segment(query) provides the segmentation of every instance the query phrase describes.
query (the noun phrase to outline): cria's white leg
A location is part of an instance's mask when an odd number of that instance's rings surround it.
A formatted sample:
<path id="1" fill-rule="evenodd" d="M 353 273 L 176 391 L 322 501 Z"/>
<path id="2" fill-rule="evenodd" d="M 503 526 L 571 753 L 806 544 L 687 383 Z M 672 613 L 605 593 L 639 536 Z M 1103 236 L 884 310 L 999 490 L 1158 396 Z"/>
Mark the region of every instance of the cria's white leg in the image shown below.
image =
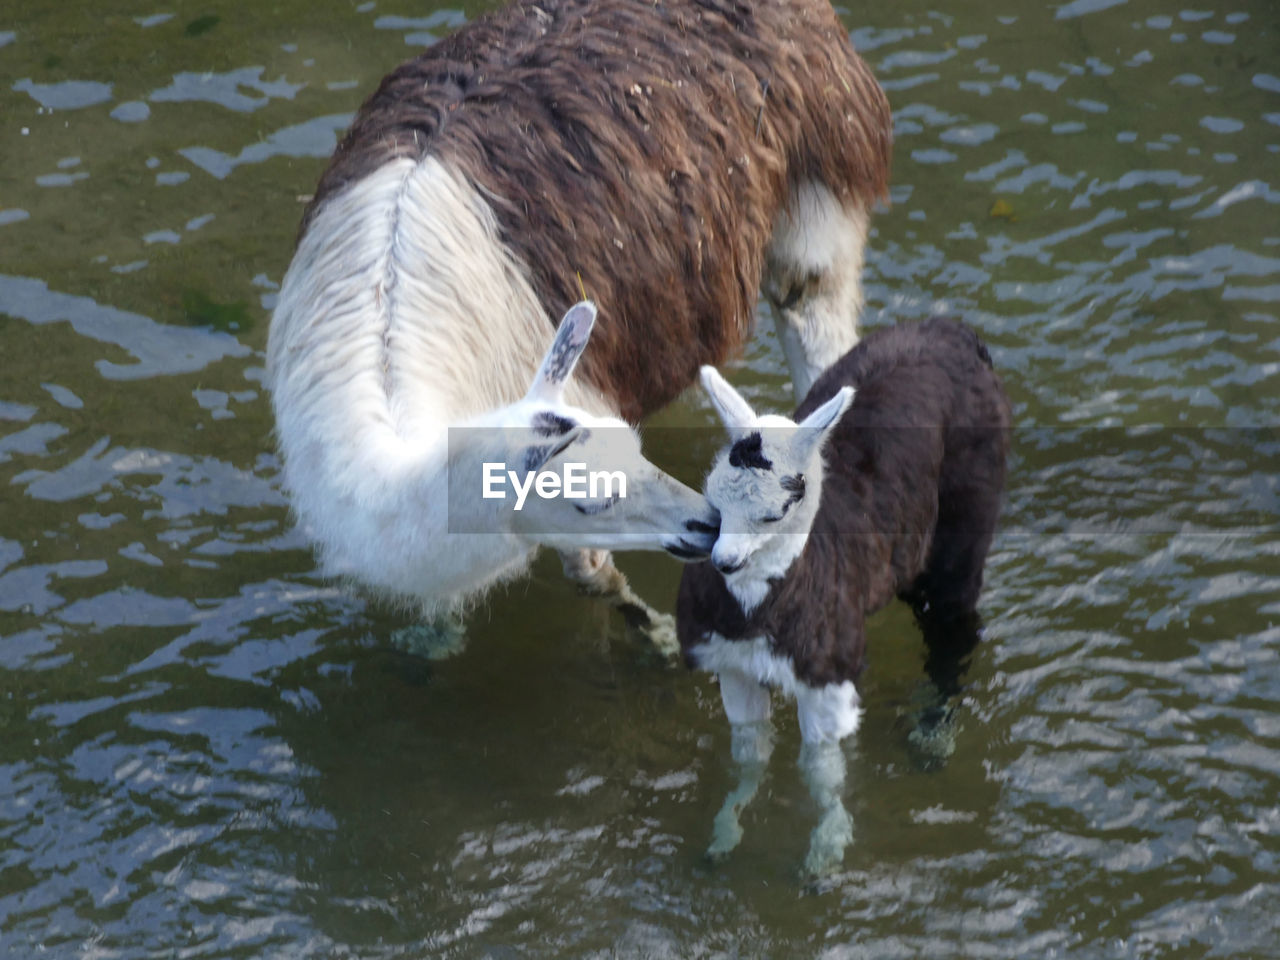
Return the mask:
<path id="1" fill-rule="evenodd" d="M 834 871 L 842 861 L 845 849 L 852 840 L 852 821 L 842 802 L 846 767 L 839 741 L 855 732 L 861 720 L 860 700 L 851 680 L 818 687 L 799 684 L 796 690 L 798 713 L 804 743 L 799 763 L 811 794 L 819 809 L 819 821 L 812 833 L 804 867 L 811 876 L 820 877 Z"/>
<path id="2" fill-rule="evenodd" d="M 820 811 L 819 821 L 811 833 L 809 849 L 804 862 L 804 868 L 809 875 L 816 877 L 828 875 L 840 866 L 845 850 L 852 840 L 852 820 L 842 800 L 846 776 L 845 757 L 838 741 L 804 743 L 800 757 L 800 766 L 810 792 Z"/>
<path id="3" fill-rule="evenodd" d="M 766 291 L 774 306 L 778 332 L 792 376 L 797 401 L 803 398 L 819 375 L 858 342 L 857 321 L 863 303 L 861 277 L 869 220 L 865 210 L 842 205 L 826 186 L 813 182 L 800 185 L 776 223 L 768 255 Z"/>
<path id="4" fill-rule="evenodd" d="M 770 720 L 770 692 L 753 678 L 735 670 L 724 670 L 718 676 L 722 702 L 731 726 L 732 754 L 738 781 L 726 798 L 714 820 L 712 840 L 707 852 L 713 860 L 723 859 L 736 847 L 742 838 L 741 813 L 755 796 L 762 781 L 773 746 L 773 729 Z"/>
<path id="5" fill-rule="evenodd" d="M 734 724 L 731 730 L 733 759 L 738 781 L 728 795 L 714 819 L 712 838 L 706 856 L 715 861 L 724 859 L 737 847 L 743 836 L 740 820 L 742 812 L 755 796 L 763 780 L 773 748 L 773 726 L 767 718 L 755 722 Z"/>
<path id="6" fill-rule="evenodd" d="M 753 678 L 736 670 L 723 670 L 718 677 L 721 697 L 726 716 L 735 728 L 739 725 L 758 723 L 767 720 L 770 715 L 771 707 L 769 690 Z"/>
<path id="7" fill-rule="evenodd" d="M 795 691 L 798 717 L 803 740 L 806 744 L 838 741 L 854 733 L 859 726 L 862 712 L 860 700 L 854 685 L 850 680 L 818 687 L 812 687 L 804 683 L 798 683 Z"/>

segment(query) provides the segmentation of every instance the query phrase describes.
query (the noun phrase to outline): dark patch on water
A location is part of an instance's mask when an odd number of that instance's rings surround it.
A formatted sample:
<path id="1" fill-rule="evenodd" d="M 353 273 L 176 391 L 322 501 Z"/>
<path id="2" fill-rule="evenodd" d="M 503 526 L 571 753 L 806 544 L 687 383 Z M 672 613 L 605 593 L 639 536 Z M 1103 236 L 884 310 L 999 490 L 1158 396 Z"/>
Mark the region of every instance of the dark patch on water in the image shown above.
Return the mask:
<path id="1" fill-rule="evenodd" d="M 210 32 L 220 23 L 221 19 L 218 15 L 211 14 L 207 14 L 196 18 L 186 24 L 184 28 L 184 32 L 187 36 L 194 37 L 202 36 Z"/>

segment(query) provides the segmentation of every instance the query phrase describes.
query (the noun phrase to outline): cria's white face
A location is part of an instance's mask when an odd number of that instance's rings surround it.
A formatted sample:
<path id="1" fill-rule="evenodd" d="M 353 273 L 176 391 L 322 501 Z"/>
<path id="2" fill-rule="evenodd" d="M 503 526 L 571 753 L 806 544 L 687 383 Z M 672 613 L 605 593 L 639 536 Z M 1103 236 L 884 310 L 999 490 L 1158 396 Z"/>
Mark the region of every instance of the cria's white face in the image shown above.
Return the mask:
<path id="1" fill-rule="evenodd" d="M 787 420 L 785 425 L 764 426 L 748 432 L 721 451 L 705 485 L 707 500 L 720 512 L 721 528 L 711 559 L 726 578 L 745 572 L 752 561 L 772 548 L 801 547 L 811 525 L 814 511 L 807 509 L 817 495 L 810 496 L 806 474 L 807 463 L 795 463 L 791 441 L 797 427 Z M 801 537 L 800 544 L 772 543 L 776 539 L 794 540 Z"/>
<path id="2" fill-rule="evenodd" d="M 743 398 L 712 367 L 703 367 L 702 383 L 731 436 L 731 444 L 720 452 L 704 487 L 708 502 L 720 512 L 720 534 L 712 550 L 712 561 L 731 587 L 751 597 L 740 597 L 749 608 L 759 603 L 770 579 L 782 576 L 803 548 L 818 508 L 822 478 L 822 447 L 830 432 L 852 401 L 853 389 L 845 387 L 799 424 L 785 417 L 773 415 L 757 416 Z"/>

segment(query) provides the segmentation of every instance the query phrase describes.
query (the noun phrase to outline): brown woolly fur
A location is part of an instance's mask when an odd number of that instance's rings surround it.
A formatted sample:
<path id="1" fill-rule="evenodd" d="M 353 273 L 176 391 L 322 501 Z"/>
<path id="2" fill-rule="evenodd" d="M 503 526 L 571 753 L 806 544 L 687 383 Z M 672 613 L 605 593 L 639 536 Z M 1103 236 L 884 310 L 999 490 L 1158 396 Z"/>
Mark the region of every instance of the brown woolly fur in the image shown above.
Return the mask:
<path id="1" fill-rule="evenodd" d="M 887 100 L 826 0 L 540 0 L 515 3 L 474 22 L 391 73 L 363 106 L 325 173 L 303 221 L 303 232 L 326 199 L 394 158 L 437 156 L 471 180 L 494 207 L 507 246 L 523 262 L 549 317 L 557 318 L 580 297 L 579 279 L 606 319 L 595 332 L 584 359 L 584 376 L 632 421 L 668 402 L 692 382 L 700 365 L 722 363 L 751 333 L 766 248 L 775 220 L 795 185 L 817 179 L 845 204 L 865 209 L 887 192 L 892 127 Z"/>
<path id="2" fill-rule="evenodd" d="M 804 550 L 782 579 L 773 582 L 765 600 L 748 617 L 710 562 L 685 567 L 676 610 L 680 643 L 686 652 L 717 634 L 732 641 L 768 636 L 774 653 L 790 658 L 800 679 L 814 687 L 856 679 L 864 664 L 864 618 L 898 596 L 912 603 L 923 618 L 940 623 L 972 615 L 981 589 L 983 566 L 997 521 L 1006 468 L 1011 410 L 985 346 L 970 329 L 953 320 L 941 318 L 874 331 L 820 377 L 793 416 L 797 423 L 846 385 L 856 387 L 854 401 L 827 441 L 820 505 Z"/>

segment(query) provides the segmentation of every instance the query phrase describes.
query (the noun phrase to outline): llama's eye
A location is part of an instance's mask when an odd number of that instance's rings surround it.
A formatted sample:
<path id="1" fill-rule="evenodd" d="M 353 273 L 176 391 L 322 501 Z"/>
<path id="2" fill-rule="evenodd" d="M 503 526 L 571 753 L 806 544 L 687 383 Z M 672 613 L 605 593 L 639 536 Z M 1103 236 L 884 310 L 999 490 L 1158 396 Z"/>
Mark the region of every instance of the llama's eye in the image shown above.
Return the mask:
<path id="1" fill-rule="evenodd" d="M 609 509 L 617 503 L 619 497 L 615 495 L 606 500 L 583 504 L 575 503 L 574 506 L 580 513 L 587 515 L 593 515 L 601 513 Z"/>

